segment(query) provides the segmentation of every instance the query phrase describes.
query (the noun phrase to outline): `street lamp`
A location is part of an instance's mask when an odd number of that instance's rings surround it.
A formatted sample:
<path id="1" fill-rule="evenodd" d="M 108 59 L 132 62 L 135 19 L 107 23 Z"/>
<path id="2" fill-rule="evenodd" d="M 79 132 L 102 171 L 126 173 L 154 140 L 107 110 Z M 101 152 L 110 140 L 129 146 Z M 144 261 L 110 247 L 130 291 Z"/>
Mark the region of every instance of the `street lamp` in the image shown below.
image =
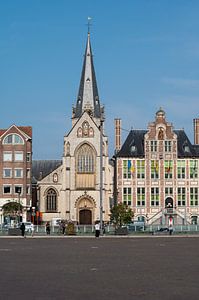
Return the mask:
<path id="1" fill-rule="evenodd" d="M 103 120 L 101 117 L 100 122 L 100 234 L 103 235 Z"/>
<path id="2" fill-rule="evenodd" d="M 21 191 L 19 188 L 17 194 L 18 192 L 18 224 L 20 224 L 20 211 L 21 213 L 20 204 L 20 197 Z"/>

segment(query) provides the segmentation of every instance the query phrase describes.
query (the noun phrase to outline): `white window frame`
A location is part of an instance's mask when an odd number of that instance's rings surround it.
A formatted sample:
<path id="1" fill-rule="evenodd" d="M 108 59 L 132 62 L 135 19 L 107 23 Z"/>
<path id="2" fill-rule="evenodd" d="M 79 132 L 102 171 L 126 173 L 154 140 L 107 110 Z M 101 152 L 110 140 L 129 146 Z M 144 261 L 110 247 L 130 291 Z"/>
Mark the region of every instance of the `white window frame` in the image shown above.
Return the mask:
<path id="1" fill-rule="evenodd" d="M 15 168 L 14 171 L 14 177 L 17 178 L 23 178 L 23 168 Z M 17 176 L 17 172 L 20 171 L 21 172 L 21 176 Z"/>
<path id="2" fill-rule="evenodd" d="M 3 168 L 3 178 L 12 178 L 12 168 Z M 5 174 L 8 169 L 10 171 L 10 175 L 9 176 L 5 176 L 7 175 Z"/>
<path id="3" fill-rule="evenodd" d="M 9 161 L 7 162 L 12 161 L 13 157 L 12 156 L 12 151 L 4 151 L 3 154 L 3 161 L 5 162 Z M 9 158 L 5 159 L 6 155 L 8 157 Z"/>
<path id="4" fill-rule="evenodd" d="M 20 196 L 21 195 L 23 194 L 23 185 L 19 184 L 15 184 L 14 186 L 14 194 L 16 195 L 20 194 L 19 193 L 15 191 L 17 187 L 18 188 L 21 188 Z"/>
<path id="5" fill-rule="evenodd" d="M 14 153 L 14 157 L 15 161 L 23 162 L 24 158 L 24 152 L 22 151 L 15 151 Z M 20 158 L 16 156 L 21 155 L 22 157 L 22 159 L 18 159 Z"/>

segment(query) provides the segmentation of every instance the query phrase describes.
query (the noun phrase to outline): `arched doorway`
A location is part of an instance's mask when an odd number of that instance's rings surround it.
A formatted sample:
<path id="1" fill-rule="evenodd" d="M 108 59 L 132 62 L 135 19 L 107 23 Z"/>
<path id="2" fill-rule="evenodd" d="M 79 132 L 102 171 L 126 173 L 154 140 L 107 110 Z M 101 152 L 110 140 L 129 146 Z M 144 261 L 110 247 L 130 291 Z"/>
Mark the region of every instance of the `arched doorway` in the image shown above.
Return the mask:
<path id="1" fill-rule="evenodd" d="M 87 209 L 83 209 L 79 211 L 79 221 L 80 225 L 88 225 L 92 224 L 92 214 L 91 210 Z"/>
<path id="2" fill-rule="evenodd" d="M 165 200 L 165 208 L 173 208 L 173 199 L 171 197 L 167 197 Z"/>

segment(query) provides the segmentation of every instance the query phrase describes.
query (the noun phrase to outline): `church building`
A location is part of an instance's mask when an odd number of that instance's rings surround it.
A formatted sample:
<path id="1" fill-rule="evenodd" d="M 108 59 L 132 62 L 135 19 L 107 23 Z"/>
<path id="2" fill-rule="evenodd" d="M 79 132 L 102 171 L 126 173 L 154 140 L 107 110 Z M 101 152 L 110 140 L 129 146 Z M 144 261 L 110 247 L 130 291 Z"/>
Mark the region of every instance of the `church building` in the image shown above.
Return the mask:
<path id="1" fill-rule="evenodd" d="M 79 224 L 94 224 L 94 222 L 100 220 L 100 213 L 103 217 L 103 220 L 108 221 L 109 219 L 110 198 L 112 197 L 112 167 L 109 163 L 108 152 L 108 140 L 104 130 L 104 108 L 100 103 L 94 66 L 90 38 L 90 32 L 88 32 L 86 47 L 84 58 L 82 71 L 76 104 L 72 110 L 72 129 L 64 136 L 63 155 L 62 160 L 58 161 L 33 161 L 33 175 L 36 180 L 37 196 L 36 205 L 42 217 L 42 221 L 50 221 L 55 218 L 59 218 L 65 220 L 70 220 Z"/>

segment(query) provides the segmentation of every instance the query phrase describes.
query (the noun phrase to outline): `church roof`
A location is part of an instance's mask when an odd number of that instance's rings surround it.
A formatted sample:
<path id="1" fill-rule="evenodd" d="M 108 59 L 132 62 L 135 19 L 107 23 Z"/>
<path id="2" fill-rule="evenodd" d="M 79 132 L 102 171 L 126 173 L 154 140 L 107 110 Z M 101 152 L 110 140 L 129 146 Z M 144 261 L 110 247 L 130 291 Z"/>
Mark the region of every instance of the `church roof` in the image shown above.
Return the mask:
<path id="1" fill-rule="evenodd" d="M 144 135 L 148 132 L 145 130 L 131 130 L 128 135 L 125 141 L 120 150 L 116 155 L 118 157 L 138 157 L 142 158 L 145 156 L 144 149 Z M 180 158 L 193 157 L 199 157 L 199 145 L 192 145 L 184 130 L 180 130 L 174 130 L 174 132 L 177 136 L 178 153 L 178 157 Z"/>
<path id="2" fill-rule="evenodd" d="M 33 160 L 32 163 L 32 179 L 33 183 L 34 183 L 40 180 L 48 175 L 53 171 L 59 167 L 62 163 L 62 160 Z"/>
<path id="3" fill-rule="evenodd" d="M 86 110 L 91 112 L 93 117 L 100 118 L 101 114 L 101 111 L 99 99 L 97 84 L 94 67 L 93 61 L 93 57 L 92 52 L 90 40 L 90 34 L 88 31 L 88 35 L 86 47 L 84 58 L 83 66 L 82 70 L 80 84 L 77 99 L 76 105 L 74 109 L 74 118 L 78 118 L 81 117 L 82 113 Z"/>

